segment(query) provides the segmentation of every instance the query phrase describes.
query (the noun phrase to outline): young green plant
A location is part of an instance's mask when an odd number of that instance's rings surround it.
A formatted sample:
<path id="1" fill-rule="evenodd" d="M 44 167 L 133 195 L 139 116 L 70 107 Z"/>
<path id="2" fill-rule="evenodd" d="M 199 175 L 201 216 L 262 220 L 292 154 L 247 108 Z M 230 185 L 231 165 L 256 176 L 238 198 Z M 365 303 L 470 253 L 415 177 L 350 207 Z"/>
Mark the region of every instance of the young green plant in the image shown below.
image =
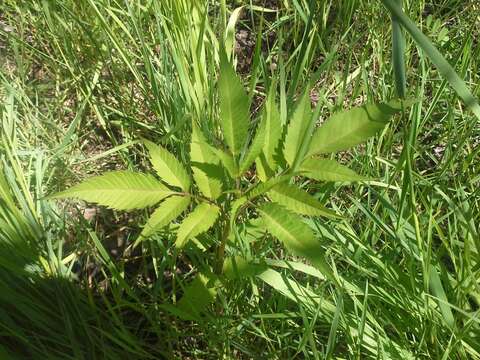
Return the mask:
<path id="1" fill-rule="evenodd" d="M 320 127 L 315 127 L 319 112 L 312 112 L 308 89 L 298 100 L 286 124 L 282 124 L 275 98 L 276 90 L 273 84 L 269 90 L 253 136 L 249 136 L 249 130 L 252 126 L 250 115 L 250 100 L 225 53 L 220 53 L 220 77 L 218 81 L 219 107 L 219 126 L 221 137 L 209 142 L 197 123 L 192 121 L 189 163 L 183 164 L 164 148 L 150 141 L 144 140 L 156 175 L 126 171 L 115 171 L 89 179 L 62 192 L 55 194 L 50 198 L 77 198 L 119 210 L 129 210 L 157 206 L 143 228 L 137 243 L 148 238 L 171 223 L 182 217 L 176 235 L 175 245 L 179 250 L 198 242 L 196 238 L 207 231 L 218 237 L 213 258 L 209 259 L 210 271 L 197 277 L 192 286 L 205 286 L 204 296 L 211 297 L 211 289 L 217 287 L 225 269 L 231 272 L 231 261 L 225 264 L 226 246 L 236 225 L 255 219 L 264 231 L 281 241 L 292 254 L 306 258 L 332 281 L 336 281 L 323 256 L 318 236 L 304 221 L 304 217 L 341 218 L 299 185 L 299 180 L 347 182 L 365 180 L 362 176 L 324 155 L 344 150 L 361 143 L 384 128 L 392 116 L 406 105 L 398 101 L 365 105 L 334 114 Z M 182 301 L 178 304 L 186 303 L 183 310 L 193 316 L 198 315 L 198 309 L 193 311 L 196 302 Z"/>

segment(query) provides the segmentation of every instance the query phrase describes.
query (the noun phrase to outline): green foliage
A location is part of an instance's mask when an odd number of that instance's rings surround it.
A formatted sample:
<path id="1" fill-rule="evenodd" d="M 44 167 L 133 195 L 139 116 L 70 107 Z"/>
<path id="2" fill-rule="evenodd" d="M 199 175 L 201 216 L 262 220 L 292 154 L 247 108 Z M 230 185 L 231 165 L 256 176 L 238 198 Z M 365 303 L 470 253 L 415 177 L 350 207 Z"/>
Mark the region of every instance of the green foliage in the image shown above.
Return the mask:
<path id="1" fill-rule="evenodd" d="M 211 199 L 215 199 L 219 197 L 222 190 L 222 185 L 221 181 L 218 177 L 218 160 L 212 151 L 201 131 L 195 123 L 192 124 L 192 132 L 190 154 L 193 176 L 194 179 L 198 188 L 202 194 Z"/>
<path id="2" fill-rule="evenodd" d="M 334 160 L 313 157 L 305 160 L 301 165 L 299 169 L 303 176 L 319 181 L 346 182 L 368 180 L 364 177 L 359 175 L 353 170 L 345 166 L 340 164 Z"/>
<path id="3" fill-rule="evenodd" d="M 478 87 L 480 76 L 478 1 L 297 1 L 207 2 L 186 0 L 139 1 L 65 0 L 60 2 L 4 0 L 0 5 L 0 258 L 0 359 L 81 359 L 236 358 L 261 359 L 479 359 L 479 221 Z M 178 175 L 150 169 L 157 182 L 175 192 L 149 208 L 125 214 L 88 205 L 46 201 L 44 195 L 105 169 L 141 169 L 150 166 L 140 147 L 146 137 L 171 152 L 187 173 L 190 186 L 181 186 Z M 323 123 L 322 109 L 334 110 L 394 97 L 413 96 L 419 103 L 394 119 L 377 140 L 339 154 L 309 154 L 310 129 Z M 219 70 L 221 46 L 241 74 L 252 112 L 235 155 L 227 142 L 220 116 Z M 308 226 L 315 236 L 311 253 L 318 257 L 292 257 L 288 247 L 267 229 L 261 210 L 265 204 L 283 206 L 289 217 Z M 181 222 L 204 203 L 219 206 L 219 216 L 211 228 L 187 241 L 183 249 L 176 249 L 175 240 Z M 293 127 L 294 105 L 306 91 L 306 84 L 314 84 L 308 95 L 318 106 L 311 118 L 296 128 L 307 132 L 304 142 L 291 143 L 290 164 L 285 157 L 285 138 Z M 312 200 L 345 216 L 341 221 L 324 216 L 300 214 L 318 210 L 305 204 Z M 193 126 L 201 128 L 203 151 L 189 153 Z M 343 188 L 341 182 L 376 180 Z M 260 147 L 263 122 L 266 128 L 260 154 Z M 225 256 L 223 274 L 218 259 Z M 160 157 L 167 167 L 173 163 Z"/>
<path id="4" fill-rule="evenodd" d="M 275 101 L 275 96 L 276 84 L 272 84 L 265 102 L 262 115 L 262 121 L 265 125 L 265 138 L 262 147 L 262 151 L 257 158 L 255 163 L 256 165 L 257 175 L 261 181 L 266 181 L 268 177 L 270 177 L 272 173 L 272 168 L 276 168 L 277 164 L 275 157 L 280 140 L 282 136 L 282 125 L 279 112 L 278 107 Z"/>
<path id="5" fill-rule="evenodd" d="M 207 145 L 210 148 L 211 152 L 215 154 L 222 164 L 223 166 L 227 171 L 231 178 L 235 178 L 236 177 L 238 172 L 237 165 L 233 156 L 230 154 L 220 149 Z"/>
<path id="6" fill-rule="evenodd" d="M 200 203 L 183 221 L 179 227 L 175 244 L 179 248 L 183 247 L 187 241 L 200 234 L 206 231 L 213 226 L 219 215 L 219 208 L 215 205 L 207 203 Z"/>
<path id="7" fill-rule="evenodd" d="M 229 147 L 234 156 L 239 154 L 243 147 L 248 132 L 249 122 L 249 99 L 239 79 L 234 70 L 228 61 L 225 53 L 221 50 L 220 55 L 220 75 L 218 87 L 220 102 L 220 123 L 222 127 L 225 142 Z"/>
<path id="8" fill-rule="evenodd" d="M 188 196 L 172 196 L 161 203 L 151 215 L 144 227 L 142 231 L 140 239 L 148 237 L 155 232 L 160 230 L 174 220 L 184 212 L 187 208 L 191 201 L 191 198 Z"/>
<path id="9" fill-rule="evenodd" d="M 159 177 L 168 184 L 175 187 L 180 187 L 183 191 L 188 191 L 190 187 L 190 178 L 185 169 L 182 165 L 173 155 L 163 148 L 149 141 L 144 141 L 145 144 L 149 151 L 152 165 Z"/>
<path id="10" fill-rule="evenodd" d="M 397 95 L 401 98 L 406 98 L 406 82 L 405 57 L 405 40 L 404 36 L 402 32 L 401 26 L 397 19 L 396 15 L 392 15 L 392 57 L 393 67 L 395 78 L 395 83 Z M 396 0 L 401 8 L 403 0 Z"/>
<path id="11" fill-rule="evenodd" d="M 214 302 L 217 292 L 216 288 L 219 284 L 214 274 L 198 274 L 192 282 L 188 285 L 184 291 L 184 295 L 177 304 L 177 308 L 180 312 L 181 316 L 186 319 L 196 319 L 198 320 L 208 305 Z"/>
<path id="12" fill-rule="evenodd" d="M 250 168 L 254 162 L 258 157 L 262 151 L 262 148 L 266 139 L 267 129 L 267 120 L 263 117 L 257 129 L 255 136 L 249 149 L 247 153 L 241 162 L 240 167 L 240 175 L 242 174 Z"/>
<path id="13" fill-rule="evenodd" d="M 319 128 L 314 133 L 307 155 L 311 155 L 323 153 L 330 153 L 348 149 L 363 142 L 384 128 L 393 115 L 402 110 L 402 103 L 398 101 L 389 101 L 391 102 L 380 104 L 372 104 L 356 107 L 350 110 L 337 113 L 330 118 Z"/>
<path id="14" fill-rule="evenodd" d="M 476 97 L 471 92 L 463 80 L 459 76 L 448 62 L 428 38 L 402 11 L 401 3 L 397 0 L 382 0 L 382 2 L 387 8 L 398 23 L 402 25 L 436 66 L 438 70 L 447 80 L 467 107 L 474 113 L 478 120 L 480 120 L 480 106 Z"/>
<path id="15" fill-rule="evenodd" d="M 156 204 L 166 197 L 175 194 L 175 191 L 171 190 L 150 175 L 125 171 L 115 171 L 103 175 L 91 178 L 80 184 L 76 185 L 65 191 L 55 194 L 49 198 L 66 198 L 70 197 L 96 203 L 105 206 L 120 210 L 128 210 L 148 207 Z"/>
<path id="16" fill-rule="evenodd" d="M 316 199 L 303 190 L 294 185 L 282 183 L 274 187 L 268 193 L 268 195 L 272 201 L 277 203 L 292 211 L 302 215 L 313 216 L 323 216 L 335 218 L 340 218 L 334 212 L 326 208 Z"/>
<path id="17" fill-rule="evenodd" d="M 125 172 L 117 172 L 93 178 L 53 196 L 53 198 L 74 197 L 119 209 L 126 209 L 148 207 L 171 195 L 153 213 L 142 231 L 140 241 L 147 238 L 176 219 L 193 203 L 193 211 L 187 214 L 178 226 L 175 246 L 181 250 L 191 240 L 209 231 L 217 240 L 217 254 L 211 264 L 211 271 L 221 275 L 224 265 L 225 249 L 232 234 L 238 231 L 236 223 L 249 221 L 251 214 L 258 212 L 267 232 L 281 241 L 293 254 L 307 258 L 328 278 L 334 280 L 332 273 L 324 258 L 314 231 L 305 222 L 303 216 L 337 218 L 342 218 L 297 185 L 295 180 L 299 175 L 320 181 L 355 181 L 365 179 L 348 168 L 331 160 L 314 158 L 312 155 L 343 150 L 360 143 L 381 130 L 395 113 L 405 105 L 398 102 L 376 105 L 368 105 L 335 114 L 320 129 L 314 130 L 315 120 L 311 110 L 308 88 L 296 105 L 290 120 L 282 126 L 276 106 L 274 88 L 270 90 L 254 136 L 248 149 L 244 149 L 249 125 L 249 101 L 241 83 L 225 55 L 221 52 L 220 61 L 219 95 L 220 101 L 219 121 L 224 141 L 230 150 L 222 150 L 221 139 L 216 139 L 215 145 L 209 143 L 197 124 L 193 121 L 190 149 L 190 163 L 184 165 L 190 169 L 198 191 L 191 187 L 190 176 L 184 166 L 167 150 L 149 141 L 144 142 L 149 151 L 151 162 L 158 176 L 170 187 L 182 188 L 183 192 L 179 193 L 156 180 L 152 176 Z M 207 278 L 200 275 L 189 286 L 177 307 L 177 313 L 197 318 L 204 307 L 211 302 L 216 293 L 207 284 Z M 254 163 L 263 168 L 255 179 L 246 179 L 242 176 Z M 282 133 L 286 134 L 282 147 L 280 143 Z"/>
<path id="18" fill-rule="evenodd" d="M 267 263 L 254 263 L 245 259 L 241 257 L 231 257 L 224 262 L 223 273 L 227 279 L 233 279 L 237 280 L 243 278 L 247 278 L 255 276 L 260 274 L 269 269 Z"/>
<path id="19" fill-rule="evenodd" d="M 290 252 L 296 255 L 304 257 L 308 259 L 315 265 L 324 263 L 323 256 L 320 244 L 312 229 L 304 223 L 302 217 L 288 210 L 282 206 L 275 203 L 267 203 L 260 207 L 259 210 L 266 227 L 267 231 L 280 240 Z"/>
<path id="20" fill-rule="evenodd" d="M 307 89 L 298 103 L 288 126 L 287 133 L 284 145 L 284 151 L 283 151 L 286 162 L 291 166 L 293 165 L 296 158 L 299 154 L 302 144 L 308 141 L 311 134 L 308 133 L 312 114 L 310 108 L 309 92 Z"/>

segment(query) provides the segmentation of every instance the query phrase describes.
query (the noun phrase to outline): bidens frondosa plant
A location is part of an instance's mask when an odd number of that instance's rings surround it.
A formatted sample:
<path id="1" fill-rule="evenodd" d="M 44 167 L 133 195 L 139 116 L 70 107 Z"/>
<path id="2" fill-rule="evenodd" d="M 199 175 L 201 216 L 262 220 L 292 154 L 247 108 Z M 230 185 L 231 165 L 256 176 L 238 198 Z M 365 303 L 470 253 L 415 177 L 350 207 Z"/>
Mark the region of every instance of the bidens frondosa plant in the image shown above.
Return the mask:
<path id="1" fill-rule="evenodd" d="M 222 283 L 221 278 L 246 269 L 246 261 L 239 258 L 225 259 L 227 245 L 235 249 L 239 225 L 252 221 L 265 232 L 278 239 L 292 253 L 307 259 L 331 280 L 335 279 L 323 257 L 320 242 L 311 227 L 304 222 L 304 217 L 340 217 L 298 185 L 307 178 L 317 181 L 356 181 L 364 179 L 352 170 L 324 156 L 357 145 L 381 130 L 395 113 L 401 110 L 402 103 L 395 101 L 382 104 L 366 105 L 335 114 L 317 129 L 318 110 L 312 113 L 308 91 L 298 100 L 287 121 L 283 124 L 275 99 L 275 85 L 270 88 L 256 129 L 250 131 L 250 100 L 225 54 L 221 54 L 218 88 L 219 100 L 219 123 L 223 139 L 217 139 L 217 144 L 209 143 L 196 122 L 192 121 L 189 164 L 183 164 L 167 150 L 149 141 L 145 141 L 156 176 L 128 171 L 116 171 L 92 178 L 65 191 L 55 194 L 52 198 L 72 197 L 121 210 L 138 209 L 157 205 L 139 236 L 137 244 L 174 221 L 179 221 L 175 245 L 179 249 L 198 242 L 197 236 L 209 231 L 216 237 L 215 251 L 209 252 L 211 271 L 199 275 L 185 292 L 177 310 L 184 314 L 197 315 L 203 306 L 214 297 L 215 287 Z"/>

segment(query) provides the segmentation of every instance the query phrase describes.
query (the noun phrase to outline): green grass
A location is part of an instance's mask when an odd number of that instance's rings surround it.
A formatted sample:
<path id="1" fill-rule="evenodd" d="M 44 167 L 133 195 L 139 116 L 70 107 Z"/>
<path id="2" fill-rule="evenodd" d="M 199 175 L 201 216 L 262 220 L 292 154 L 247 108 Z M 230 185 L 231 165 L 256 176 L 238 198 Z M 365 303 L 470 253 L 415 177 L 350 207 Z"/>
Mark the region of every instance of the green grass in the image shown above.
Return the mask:
<path id="1" fill-rule="evenodd" d="M 264 2 L 209 2 L 177 0 L 127 2 L 103 0 L 27 1 L 4 0 L 0 7 L 0 353 L 4 359 L 104 359 L 132 358 L 227 359 L 351 358 L 480 359 L 480 265 L 479 120 L 461 100 L 466 96 L 456 78 L 443 77 L 438 61 L 405 32 L 405 63 L 406 95 L 419 101 L 392 122 L 386 130 L 365 145 L 340 154 L 336 159 L 373 179 L 370 183 L 346 185 L 310 182 L 304 185 L 330 207 L 346 216 L 346 220 L 312 220 L 309 224 L 322 240 L 327 260 L 341 286 L 327 280 L 303 259 L 287 257 L 277 241 L 257 236 L 254 227 L 246 227 L 238 233 L 247 245 L 241 250 L 257 259 L 268 259 L 269 269 L 252 279 L 231 280 L 201 321 L 183 321 L 170 312 L 167 305 L 177 302 L 193 276 L 207 267 L 201 250 L 193 248 L 179 253 L 174 249 L 174 226 L 131 249 L 148 215 L 142 211 L 128 214 L 71 202 L 49 202 L 43 197 L 110 169 L 145 169 L 149 166 L 138 140 L 142 137 L 164 145 L 180 159 L 187 159 L 191 118 L 199 122 L 207 134 L 218 134 L 218 46 L 226 31 L 232 45 L 232 29 L 245 30 L 252 44 L 242 50 L 251 56 L 249 71 L 242 72 L 243 82 L 253 100 L 252 112 L 258 113 L 270 83 L 276 80 L 282 120 L 287 118 L 286 110 L 311 85 L 310 98 L 322 106 L 322 120 L 340 108 L 395 97 L 399 79 L 392 67 L 392 23 L 381 1 L 324 1 L 311 8 L 315 1 L 265 1 L 265 7 L 279 11 L 261 11 Z M 404 1 L 407 16 L 429 37 L 478 100 L 480 93 L 479 6 L 476 1 Z M 234 8 L 246 6 L 235 24 L 229 20 Z M 226 252 L 237 255 L 240 250 L 231 245 Z"/>

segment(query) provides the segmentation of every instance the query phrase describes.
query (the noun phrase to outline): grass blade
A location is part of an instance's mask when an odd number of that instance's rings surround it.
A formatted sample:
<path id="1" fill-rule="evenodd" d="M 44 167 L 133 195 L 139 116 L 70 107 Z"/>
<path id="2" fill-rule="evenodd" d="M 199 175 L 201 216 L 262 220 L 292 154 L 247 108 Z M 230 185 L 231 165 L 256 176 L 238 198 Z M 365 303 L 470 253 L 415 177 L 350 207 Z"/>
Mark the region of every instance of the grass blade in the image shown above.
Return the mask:
<path id="1" fill-rule="evenodd" d="M 404 36 L 402 32 L 401 26 L 398 21 L 396 16 L 392 14 L 392 53 L 393 67 L 395 78 L 395 82 L 397 94 L 400 98 L 406 98 L 406 80 L 405 61 L 404 57 L 405 49 L 405 40 Z M 402 0 L 396 0 L 400 7 L 402 6 Z"/>
<path id="2" fill-rule="evenodd" d="M 388 10 L 395 16 L 398 21 L 413 38 L 420 47 L 427 55 L 437 68 L 441 75 L 445 77 L 465 104 L 474 114 L 480 121 L 480 106 L 477 99 L 473 95 L 463 80 L 459 76 L 448 62 L 436 48 L 427 36 L 420 31 L 418 27 L 414 24 L 412 20 L 404 14 L 401 8 L 395 0 L 382 0 L 383 3 Z"/>

